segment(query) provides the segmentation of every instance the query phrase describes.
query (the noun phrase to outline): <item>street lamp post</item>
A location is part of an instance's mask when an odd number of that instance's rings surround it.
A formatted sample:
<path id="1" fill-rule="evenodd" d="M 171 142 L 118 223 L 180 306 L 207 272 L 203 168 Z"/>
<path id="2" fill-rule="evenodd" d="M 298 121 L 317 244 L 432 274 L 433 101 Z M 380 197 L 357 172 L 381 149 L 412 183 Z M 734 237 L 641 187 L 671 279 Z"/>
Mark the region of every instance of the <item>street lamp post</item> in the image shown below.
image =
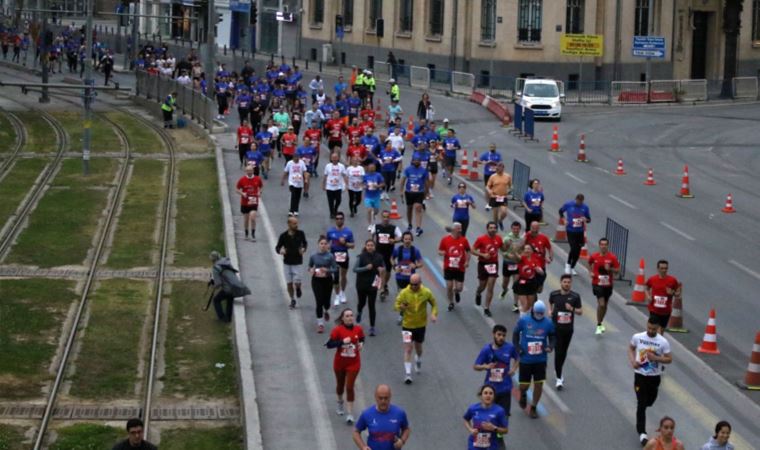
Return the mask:
<path id="1" fill-rule="evenodd" d="M 92 49 L 93 43 L 92 39 L 93 17 L 93 0 L 87 0 L 86 6 L 87 14 L 85 29 L 85 50 L 86 54 L 84 62 L 85 65 L 84 94 L 83 100 L 84 110 L 82 153 L 83 165 L 83 173 L 85 176 L 89 175 L 89 169 L 91 138 L 92 114 L 91 105 L 94 98 L 94 92 L 93 67 L 94 61 L 92 55 Z"/>

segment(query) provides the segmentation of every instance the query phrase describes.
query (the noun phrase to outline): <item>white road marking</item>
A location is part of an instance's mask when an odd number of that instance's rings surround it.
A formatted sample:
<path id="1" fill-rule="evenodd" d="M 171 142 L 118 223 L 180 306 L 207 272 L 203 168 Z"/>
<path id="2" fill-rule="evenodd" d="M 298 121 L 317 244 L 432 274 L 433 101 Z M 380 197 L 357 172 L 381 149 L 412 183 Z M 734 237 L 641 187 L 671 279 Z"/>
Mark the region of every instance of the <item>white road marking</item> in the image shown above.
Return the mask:
<path id="1" fill-rule="evenodd" d="M 732 259 L 732 260 L 727 261 L 731 264 L 753 277 L 760 280 L 760 273 L 748 268 L 742 264 Z"/>
<path id="2" fill-rule="evenodd" d="M 493 130 L 489 132 L 488 135 L 492 136 L 496 134 L 497 132 L 497 130 Z"/>
<path id="3" fill-rule="evenodd" d="M 618 202 L 630 208 L 635 210 L 638 209 L 636 206 L 612 194 L 609 194 L 609 197 Z"/>
<path id="4" fill-rule="evenodd" d="M 565 172 L 566 175 L 571 178 L 577 181 L 582 184 L 586 184 L 588 183 L 584 180 L 569 172 Z"/>
<path id="5" fill-rule="evenodd" d="M 475 142 L 475 139 L 471 139 L 466 143 L 469 145 Z"/>
<path id="6" fill-rule="evenodd" d="M 549 159 L 551 163 L 556 165 L 557 163 L 555 156 L 552 154 L 550 154 L 549 157 Z"/>
<path id="7" fill-rule="evenodd" d="M 595 169 L 606 173 L 608 173 L 610 172 L 606 169 L 602 167 L 595 167 Z"/>
<path id="8" fill-rule="evenodd" d="M 696 239 L 688 234 L 669 224 L 664 222 L 660 222 L 660 224 L 686 239 L 691 241 L 695 241 Z"/>

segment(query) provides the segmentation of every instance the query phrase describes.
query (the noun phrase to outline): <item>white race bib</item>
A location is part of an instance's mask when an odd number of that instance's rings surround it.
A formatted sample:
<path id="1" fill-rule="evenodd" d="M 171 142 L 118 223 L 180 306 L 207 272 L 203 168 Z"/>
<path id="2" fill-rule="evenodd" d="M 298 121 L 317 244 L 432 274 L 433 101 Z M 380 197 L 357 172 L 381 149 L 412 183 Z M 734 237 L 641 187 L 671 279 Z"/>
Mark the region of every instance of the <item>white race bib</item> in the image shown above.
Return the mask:
<path id="1" fill-rule="evenodd" d="M 402 275 L 409 276 L 411 276 L 412 272 L 412 269 L 410 265 L 401 265 L 400 267 L 400 271 Z"/>
<path id="2" fill-rule="evenodd" d="M 380 287 L 382 283 L 382 279 L 377 275 L 376 275 L 371 286 L 375 288 L 380 288 Z"/>
<path id="3" fill-rule="evenodd" d="M 568 312 L 558 312 L 557 321 L 558 324 L 570 324 L 572 321 L 572 313 Z"/>
<path id="4" fill-rule="evenodd" d="M 666 308 L 667 306 L 668 297 L 667 296 L 663 296 L 655 295 L 654 298 L 654 306 L 657 308 Z"/>
<path id="5" fill-rule="evenodd" d="M 410 331 L 405 330 L 403 331 L 402 332 L 402 339 L 403 343 L 407 344 L 412 342 L 412 332 Z"/>
<path id="6" fill-rule="evenodd" d="M 490 369 L 490 371 L 489 380 L 494 383 L 499 383 L 503 382 L 504 378 L 504 376 L 505 368 L 492 368 L 494 369 Z"/>
<path id="7" fill-rule="evenodd" d="M 579 228 L 583 226 L 584 222 L 584 218 L 582 217 L 574 217 L 572 220 L 573 227 L 575 228 Z"/>
<path id="8" fill-rule="evenodd" d="M 459 208 L 467 208 L 468 204 L 467 200 L 461 199 L 460 199 L 456 201 L 456 207 Z"/>
<path id="9" fill-rule="evenodd" d="M 451 256 L 449 258 L 449 267 L 451 267 L 458 268 L 460 263 L 461 257 L 457 257 Z"/>
<path id="10" fill-rule="evenodd" d="M 533 342 L 529 342 L 528 345 L 528 354 L 531 355 L 539 355 L 542 353 L 543 347 L 543 342 L 539 341 L 535 341 Z"/>
<path id="11" fill-rule="evenodd" d="M 320 278 L 324 278 L 326 277 L 328 272 L 327 269 L 328 268 L 320 267 L 319 268 L 315 268 L 315 276 Z"/>
<path id="12" fill-rule="evenodd" d="M 347 252 L 335 252 L 335 254 L 334 254 L 336 262 L 342 263 L 347 261 Z"/>
<path id="13" fill-rule="evenodd" d="M 509 263 L 511 264 L 507 264 L 507 270 L 510 271 L 517 271 L 518 269 L 518 264 L 513 264 Z"/>
<path id="14" fill-rule="evenodd" d="M 497 264 L 485 264 L 484 267 L 486 271 L 489 275 L 492 275 L 497 274 Z"/>
<path id="15" fill-rule="evenodd" d="M 389 244 L 390 242 L 390 235 L 386 233 L 378 233 L 378 242 L 381 244 Z"/>
<path id="16" fill-rule="evenodd" d="M 491 432 L 480 432 L 475 436 L 473 446 L 476 448 L 491 448 Z"/>
<path id="17" fill-rule="evenodd" d="M 419 192 L 420 188 L 420 185 L 418 184 L 410 184 L 411 192 Z"/>
<path id="18" fill-rule="evenodd" d="M 257 206 L 258 204 L 258 197 L 254 196 L 249 196 L 248 199 L 248 205 L 251 206 Z"/>
<path id="19" fill-rule="evenodd" d="M 610 286 L 610 276 L 608 275 L 598 275 L 598 285 L 601 286 Z"/>
<path id="20" fill-rule="evenodd" d="M 504 196 L 496 196 L 495 199 L 495 201 L 499 203 L 503 203 L 505 201 L 506 197 Z"/>
<path id="21" fill-rule="evenodd" d="M 353 344 L 343 344 L 341 348 L 340 356 L 342 357 L 351 358 L 355 358 L 356 356 L 356 346 Z"/>

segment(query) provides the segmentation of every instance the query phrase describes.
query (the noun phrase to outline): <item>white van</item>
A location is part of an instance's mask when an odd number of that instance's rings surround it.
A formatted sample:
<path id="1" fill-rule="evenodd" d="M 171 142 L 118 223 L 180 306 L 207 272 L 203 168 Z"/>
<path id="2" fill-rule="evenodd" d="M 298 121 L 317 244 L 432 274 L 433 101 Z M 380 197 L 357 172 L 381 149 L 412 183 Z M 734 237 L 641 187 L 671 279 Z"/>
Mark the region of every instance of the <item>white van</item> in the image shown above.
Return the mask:
<path id="1" fill-rule="evenodd" d="M 535 78 L 526 78 L 521 84 L 516 91 L 516 103 L 520 104 L 523 108 L 529 108 L 533 110 L 535 118 L 551 118 L 561 121 L 562 105 L 564 102 L 564 93 L 560 82 L 551 79 Z"/>

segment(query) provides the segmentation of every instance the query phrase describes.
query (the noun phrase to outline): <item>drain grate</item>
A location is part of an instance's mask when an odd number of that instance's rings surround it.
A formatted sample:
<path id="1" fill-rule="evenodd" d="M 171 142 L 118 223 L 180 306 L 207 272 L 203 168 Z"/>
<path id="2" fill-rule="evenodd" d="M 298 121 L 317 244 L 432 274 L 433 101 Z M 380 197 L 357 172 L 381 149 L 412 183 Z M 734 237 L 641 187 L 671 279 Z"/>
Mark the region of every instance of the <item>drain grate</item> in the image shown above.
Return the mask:
<path id="1" fill-rule="evenodd" d="M 162 406 L 153 408 L 152 419 L 157 421 L 196 420 L 206 421 L 215 420 L 232 420 L 240 417 L 240 408 L 235 406 L 215 405 L 193 405 L 189 404 L 169 407 Z M 110 406 L 61 404 L 55 407 L 52 418 L 59 420 L 124 420 L 134 417 L 142 417 L 142 408 L 135 406 Z M 41 419 L 45 409 L 43 405 L 27 404 L 5 404 L 0 406 L 0 417 L 16 419 Z"/>

